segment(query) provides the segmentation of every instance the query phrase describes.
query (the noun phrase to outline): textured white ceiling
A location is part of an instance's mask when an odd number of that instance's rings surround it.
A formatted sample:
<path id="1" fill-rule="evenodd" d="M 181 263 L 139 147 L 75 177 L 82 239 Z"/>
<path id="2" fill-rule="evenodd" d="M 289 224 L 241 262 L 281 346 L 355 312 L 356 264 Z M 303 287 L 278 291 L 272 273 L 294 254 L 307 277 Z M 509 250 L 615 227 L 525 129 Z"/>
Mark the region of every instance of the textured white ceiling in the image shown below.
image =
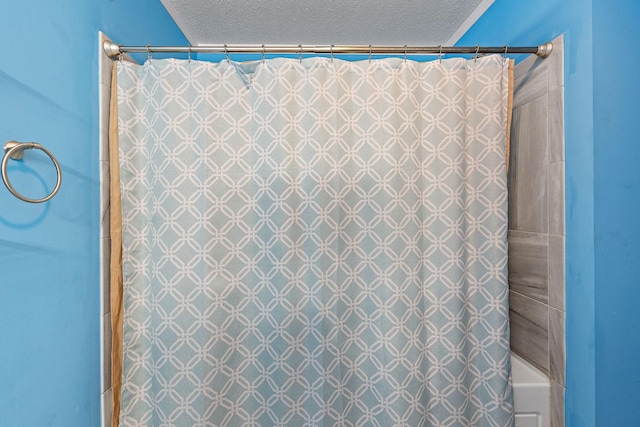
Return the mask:
<path id="1" fill-rule="evenodd" d="M 342 44 L 453 45 L 495 0 L 324 0 L 160 0 L 192 45 L 219 44 L 310 44 L 322 45 Z"/>

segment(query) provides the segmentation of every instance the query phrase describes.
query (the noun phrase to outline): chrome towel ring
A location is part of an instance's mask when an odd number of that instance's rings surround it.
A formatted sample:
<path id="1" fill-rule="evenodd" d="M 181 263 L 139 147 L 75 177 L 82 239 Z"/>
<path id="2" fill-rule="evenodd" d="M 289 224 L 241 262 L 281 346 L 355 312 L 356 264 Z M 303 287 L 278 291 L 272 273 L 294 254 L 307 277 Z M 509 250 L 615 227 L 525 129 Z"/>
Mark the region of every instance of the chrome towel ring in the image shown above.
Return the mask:
<path id="1" fill-rule="evenodd" d="M 4 183 L 9 191 L 20 200 L 31 203 L 40 203 L 48 201 L 57 193 L 60 188 L 62 177 L 60 165 L 54 155 L 48 150 L 40 144 L 33 142 L 27 142 L 23 143 L 15 141 L 7 141 L 4 146 L 5 155 L 2 161 L 1 168 L 1 172 Z M 49 156 L 55 166 L 57 174 L 57 181 L 55 187 L 50 194 L 43 198 L 39 199 L 33 199 L 25 197 L 16 191 L 10 182 L 7 171 L 8 158 L 19 160 L 23 158 L 25 149 L 39 149 Z"/>

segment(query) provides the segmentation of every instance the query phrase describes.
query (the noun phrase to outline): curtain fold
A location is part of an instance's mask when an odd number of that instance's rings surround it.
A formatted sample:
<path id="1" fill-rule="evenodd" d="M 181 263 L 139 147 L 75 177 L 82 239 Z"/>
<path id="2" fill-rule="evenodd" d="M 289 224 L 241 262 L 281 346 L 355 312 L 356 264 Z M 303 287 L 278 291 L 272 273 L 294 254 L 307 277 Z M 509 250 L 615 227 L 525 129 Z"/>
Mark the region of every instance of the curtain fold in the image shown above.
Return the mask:
<path id="1" fill-rule="evenodd" d="M 490 56 L 471 60 L 453 59 L 423 63 L 394 59 L 354 62 L 316 58 L 298 60 L 276 59 L 251 63 L 154 60 L 141 66 L 119 63 L 117 105 L 122 208 L 123 359 L 120 426 L 357 426 L 513 426 L 508 334 L 506 149 L 509 102 L 509 63 L 500 56 Z"/>

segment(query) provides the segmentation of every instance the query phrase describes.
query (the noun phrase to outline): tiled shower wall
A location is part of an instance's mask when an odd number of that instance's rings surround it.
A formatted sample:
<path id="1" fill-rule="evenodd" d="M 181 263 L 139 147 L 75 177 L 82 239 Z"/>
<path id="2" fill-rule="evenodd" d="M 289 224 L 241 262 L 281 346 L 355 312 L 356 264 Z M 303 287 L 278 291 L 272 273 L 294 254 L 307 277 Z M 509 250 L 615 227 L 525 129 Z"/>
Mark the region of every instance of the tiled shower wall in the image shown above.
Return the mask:
<path id="1" fill-rule="evenodd" d="M 509 265 L 511 348 L 548 375 L 551 381 L 551 427 L 564 427 L 565 355 L 565 249 L 564 125 L 564 90 L 563 41 L 562 36 L 553 41 L 553 50 L 550 58 L 542 59 L 532 56 L 519 63 L 514 70 L 515 81 L 509 177 Z"/>

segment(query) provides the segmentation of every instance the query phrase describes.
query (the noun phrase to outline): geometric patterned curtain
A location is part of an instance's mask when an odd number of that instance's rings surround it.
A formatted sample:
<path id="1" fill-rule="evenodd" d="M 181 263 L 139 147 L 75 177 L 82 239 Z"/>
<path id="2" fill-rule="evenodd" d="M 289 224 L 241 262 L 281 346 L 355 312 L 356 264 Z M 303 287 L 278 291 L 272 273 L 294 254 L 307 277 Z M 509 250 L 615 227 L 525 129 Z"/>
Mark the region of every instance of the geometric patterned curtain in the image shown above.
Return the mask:
<path id="1" fill-rule="evenodd" d="M 120 422 L 122 426 L 494 426 L 513 426 L 513 406 L 510 379 L 507 270 L 507 201 L 505 157 L 509 62 L 497 55 L 468 60 L 459 58 L 420 63 L 397 58 L 352 62 L 326 58 L 274 59 L 249 63 L 153 60 L 141 66 L 124 62 L 118 65 L 118 101 L 123 234 L 124 328 L 123 380 Z"/>

